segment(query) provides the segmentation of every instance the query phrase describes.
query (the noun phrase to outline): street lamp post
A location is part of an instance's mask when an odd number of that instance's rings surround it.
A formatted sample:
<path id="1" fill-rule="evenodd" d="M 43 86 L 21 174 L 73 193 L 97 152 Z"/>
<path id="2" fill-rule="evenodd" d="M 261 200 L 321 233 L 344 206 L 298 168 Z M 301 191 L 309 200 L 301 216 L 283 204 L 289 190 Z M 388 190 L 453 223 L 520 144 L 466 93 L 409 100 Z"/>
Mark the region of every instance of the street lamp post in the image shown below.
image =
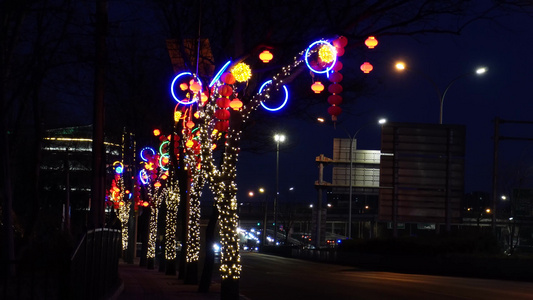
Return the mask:
<path id="1" fill-rule="evenodd" d="M 267 233 L 266 234 L 267 228 L 267 218 L 268 206 L 266 197 L 265 195 L 264 202 L 264 218 L 263 222 L 262 239 L 262 245 L 264 246 L 266 245 L 266 241 Z M 262 187 L 260 187 L 259 190 L 260 193 L 263 194 L 265 193 L 265 189 Z"/>
<path id="2" fill-rule="evenodd" d="M 343 127 L 350 140 L 350 150 L 349 159 L 350 163 L 349 172 L 349 209 L 348 232 L 348 238 L 351 239 L 352 237 L 351 231 L 352 227 L 352 205 L 353 191 L 352 193 L 353 187 L 353 147 L 354 141 L 357 135 L 361 130 L 362 129 L 369 125 L 373 123 L 374 122 L 369 122 L 360 128 L 355 132 L 353 136 L 351 136 L 347 130 Z M 381 119 L 377 123 L 382 124 L 386 123 L 386 119 Z"/>
<path id="3" fill-rule="evenodd" d="M 345 127 L 339 124 L 343 129 L 347 135 L 350 140 L 350 149 L 349 160 L 350 164 L 349 171 L 349 203 L 348 224 L 348 238 L 351 239 L 352 237 L 351 233 L 352 221 L 352 207 L 353 191 L 352 193 L 353 187 L 353 149 L 354 141 L 358 133 L 364 128 L 374 123 L 374 121 L 369 122 L 358 129 L 352 136 Z M 384 118 L 378 119 L 378 124 L 384 124 L 388 121 Z M 320 122 L 324 122 L 325 120 L 321 118 L 316 119 Z"/>
<path id="4" fill-rule="evenodd" d="M 475 74 L 478 75 L 484 74 L 488 69 L 485 67 L 479 67 L 474 71 L 470 71 L 462 74 L 456 77 L 449 82 L 442 93 L 441 92 L 437 84 L 426 74 L 420 71 L 413 69 L 409 68 L 402 62 L 398 62 L 395 66 L 397 70 L 402 71 L 407 69 L 407 70 L 411 71 L 420 75 L 431 83 L 437 93 L 439 99 L 440 105 L 439 124 L 443 124 L 443 111 L 444 99 L 448 91 L 453 84 L 458 80 L 464 77 Z"/>
<path id="5" fill-rule="evenodd" d="M 273 206 L 274 210 L 273 215 L 274 213 L 274 245 L 278 244 L 277 243 L 277 205 L 279 194 L 279 151 L 280 143 L 284 142 L 286 137 L 282 134 L 274 134 L 274 139 L 276 143 L 276 154 L 277 152 L 276 159 L 276 193 Z"/>

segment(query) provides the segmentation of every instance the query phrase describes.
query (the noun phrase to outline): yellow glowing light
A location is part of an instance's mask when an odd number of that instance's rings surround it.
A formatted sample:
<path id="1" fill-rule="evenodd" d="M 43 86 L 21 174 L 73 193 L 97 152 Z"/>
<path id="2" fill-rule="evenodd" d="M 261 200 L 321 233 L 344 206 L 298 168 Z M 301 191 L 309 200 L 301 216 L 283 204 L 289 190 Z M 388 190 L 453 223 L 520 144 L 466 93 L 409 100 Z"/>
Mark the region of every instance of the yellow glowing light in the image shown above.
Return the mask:
<path id="1" fill-rule="evenodd" d="M 242 101 L 240 101 L 240 100 L 236 98 L 230 102 L 230 107 L 234 110 L 239 110 L 243 105 Z"/>
<path id="2" fill-rule="evenodd" d="M 188 90 L 189 87 L 187 83 L 181 83 L 179 86 L 182 91 L 184 91 Z"/>
<path id="3" fill-rule="evenodd" d="M 194 144 L 195 143 L 191 140 L 189 140 L 186 142 L 186 146 L 189 148 L 191 148 Z"/>
<path id="4" fill-rule="evenodd" d="M 405 70 L 406 68 L 406 67 L 405 63 L 401 62 L 397 62 L 399 63 L 396 63 L 395 67 L 397 68 L 395 69 L 401 70 Z"/>
<path id="5" fill-rule="evenodd" d="M 320 81 L 316 81 L 311 87 L 311 89 L 315 92 L 313 93 L 317 93 L 317 94 L 323 91 L 324 90 L 324 86 Z"/>
<path id="6" fill-rule="evenodd" d="M 194 80 L 191 80 L 189 84 L 190 84 L 190 88 L 192 92 L 196 94 L 197 93 L 201 90 L 201 86 L 197 81 L 193 79 Z"/>
<path id="7" fill-rule="evenodd" d="M 182 114 L 181 111 L 175 111 L 174 114 L 174 121 L 177 122 L 180 120 Z"/>
<path id="8" fill-rule="evenodd" d="M 202 93 L 200 97 L 201 99 L 202 104 L 208 101 L 208 97 L 206 93 Z"/>
<path id="9" fill-rule="evenodd" d="M 319 49 L 318 53 L 319 57 L 323 62 L 328 63 L 333 62 L 337 54 L 335 49 L 329 45 L 324 45 Z"/>
<path id="10" fill-rule="evenodd" d="M 161 187 L 161 183 L 158 181 L 154 183 L 154 187 L 158 187 L 156 188 Z"/>
<path id="11" fill-rule="evenodd" d="M 250 67 L 246 64 L 241 62 L 234 66 L 231 70 L 231 72 L 235 79 L 239 82 L 245 82 L 249 80 L 252 74 L 251 71 Z"/>
<path id="12" fill-rule="evenodd" d="M 154 136 L 159 136 L 161 133 L 159 129 L 154 129 L 153 132 Z"/>
<path id="13" fill-rule="evenodd" d="M 264 61 L 263 62 L 263 63 L 267 63 L 271 60 L 273 59 L 273 54 L 268 51 L 269 50 L 264 50 L 259 56 L 260 60 Z"/>
<path id="14" fill-rule="evenodd" d="M 373 49 L 376 45 L 377 47 L 378 42 L 376 38 L 374 36 L 370 36 L 365 40 L 365 44 L 368 48 Z"/>

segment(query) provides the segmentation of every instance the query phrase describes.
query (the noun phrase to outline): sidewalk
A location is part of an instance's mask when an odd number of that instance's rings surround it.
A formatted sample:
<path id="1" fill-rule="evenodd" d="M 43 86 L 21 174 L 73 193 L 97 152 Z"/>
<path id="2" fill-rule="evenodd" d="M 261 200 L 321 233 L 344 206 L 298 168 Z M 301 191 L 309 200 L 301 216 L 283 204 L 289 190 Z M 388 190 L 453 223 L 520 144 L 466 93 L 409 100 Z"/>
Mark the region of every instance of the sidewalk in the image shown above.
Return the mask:
<path id="1" fill-rule="evenodd" d="M 139 266 L 139 260 L 135 259 L 134 264 L 126 264 L 121 260 L 119 264 L 119 274 L 121 282 L 120 286 L 110 300 L 168 300 L 172 299 L 187 300 L 209 300 L 220 299 L 220 283 L 212 283 L 209 293 L 202 293 L 198 292 L 198 285 L 192 285 L 184 284 L 183 280 L 179 280 L 177 275 L 166 275 L 156 269 L 149 269 Z"/>

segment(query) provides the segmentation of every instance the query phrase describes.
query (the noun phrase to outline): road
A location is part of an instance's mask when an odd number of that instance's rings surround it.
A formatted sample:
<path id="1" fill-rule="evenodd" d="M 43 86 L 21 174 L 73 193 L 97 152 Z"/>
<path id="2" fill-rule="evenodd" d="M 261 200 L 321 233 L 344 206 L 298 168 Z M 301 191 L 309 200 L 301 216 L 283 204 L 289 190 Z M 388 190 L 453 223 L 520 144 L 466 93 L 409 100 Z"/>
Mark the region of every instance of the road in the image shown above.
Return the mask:
<path id="1" fill-rule="evenodd" d="M 533 282 L 518 282 L 497 280 L 423 275 L 368 271 L 351 267 L 310 262 L 302 260 L 292 259 L 256 253 L 242 253 L 243 270 L 240 282 L 240 294 L 250 300 L 318 299 L 383 300 L 393 299 L 398 300 L 453 300 L 458 299 L 467 300 L 489 300 L 494 299 L 503 300 L 510 299 L 514 300 L 533 299 Z"/>

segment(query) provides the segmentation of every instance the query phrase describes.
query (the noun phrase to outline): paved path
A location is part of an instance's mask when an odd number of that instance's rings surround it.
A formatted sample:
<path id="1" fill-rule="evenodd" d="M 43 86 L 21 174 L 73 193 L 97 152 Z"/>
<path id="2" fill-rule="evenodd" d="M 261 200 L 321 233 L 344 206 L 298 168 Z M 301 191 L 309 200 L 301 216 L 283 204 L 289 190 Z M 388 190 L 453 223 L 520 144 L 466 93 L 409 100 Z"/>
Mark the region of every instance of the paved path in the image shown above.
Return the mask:
<path id="1" fill-rule="evenodd" d="M 137 259 L 134 264 L 127 264 L 122 261 L 119 264 L 119 275 L 122 282 L 120 287 L 111 298 L 110 300 L 168 300 L 172 299 L 187 300 L 191 300 L 195 299 L 202 300 L 220 299 L 220 283 L 212 283 L 209 293 L 199 293 L 197 285 L 192 285 L 184 284 L 183 280 L 179 280 L 177 275 L 166 275 L 156 269 L 149 270 L 145 267 L 140 267 Z"/>

